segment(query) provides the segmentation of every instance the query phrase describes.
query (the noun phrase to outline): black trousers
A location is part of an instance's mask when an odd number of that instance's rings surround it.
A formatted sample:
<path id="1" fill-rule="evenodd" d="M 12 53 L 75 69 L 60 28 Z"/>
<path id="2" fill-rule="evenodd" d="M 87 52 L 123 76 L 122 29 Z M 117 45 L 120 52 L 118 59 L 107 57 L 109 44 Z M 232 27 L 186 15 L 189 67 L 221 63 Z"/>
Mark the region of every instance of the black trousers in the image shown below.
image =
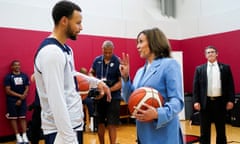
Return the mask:
<path id="1" fill-rule="evenodd" d="M 32 116 L 32 123 L 31 138 L 31 144 L 38 144 L 40 139 L 42 135 L 41 124 L 41 107 L 39 106 L 35 106 Z"/>
<path id="2" fill-rule="evenodd" d="M 226 103 L 225 103 L 223 98 L 222 97 L 218 97 L 214 99 L 212 99 L 208 98 L 206 107 L 207 108 L 200 111 L 200 129 L 201 133 L 200 140 L 200 144 L 210 144 L 211 142 L 211 125 L 212 121 L 215 125 L 216 129 L 216 144 L 226 144 L 226 134 L 225 130 L 226 114 Z"/>

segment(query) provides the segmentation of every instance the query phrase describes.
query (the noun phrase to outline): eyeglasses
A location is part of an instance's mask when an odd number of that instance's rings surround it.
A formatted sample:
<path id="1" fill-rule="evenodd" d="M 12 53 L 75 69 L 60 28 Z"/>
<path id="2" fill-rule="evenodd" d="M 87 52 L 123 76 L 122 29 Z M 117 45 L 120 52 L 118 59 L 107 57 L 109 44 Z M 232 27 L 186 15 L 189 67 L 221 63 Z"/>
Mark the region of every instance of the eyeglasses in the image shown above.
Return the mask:
<path id="1" fill-rule="evenodd" d="M 209 51 L 205 53 L 209 54 L 212 53 L 216 53 L 216 51 Z"/>

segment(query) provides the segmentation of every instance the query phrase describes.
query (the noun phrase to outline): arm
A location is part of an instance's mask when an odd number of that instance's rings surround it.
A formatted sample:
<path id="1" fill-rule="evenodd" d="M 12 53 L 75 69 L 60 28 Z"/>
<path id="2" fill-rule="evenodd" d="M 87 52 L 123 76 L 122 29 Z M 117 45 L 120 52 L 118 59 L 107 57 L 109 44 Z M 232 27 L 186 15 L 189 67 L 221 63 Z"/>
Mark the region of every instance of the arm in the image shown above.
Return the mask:
<path id="1" fill-rule="evenodd" d="M 95 79 L 96 73 L 93 67 L 94 67 L 94 63 L 96 62 L 93 62 L 93 66 L 91 67 L 89 71 L 89 76 L 90 76 L 89 78 L 91 83 L 91 80 L 95 81 L 96 79 L 97 81 L 97 85 L 96 85 L 93 87 L 91 88 L 95 88 L 97 87 L 100 92 L 100 96 L 95 98 L 97 99 L 101 99 L 105 94 L 107 97 L 107 101 L 110 102 L 112 98 L 111 95 L 111 91 L 107 85 L 102 81 L 96 78 Z"/>
<path id="2" fill-rule="evenodd" d="M 200 111 L 201 107 L 200 102 L 200 91 L 199 93 L 200 89 L 200 85 L 199 82 L 200 84 L 199 80 L 200 74 L 199 70 L 200 72 L 200 67 L 197 67 L 194 74 L 193 87 L 193 104 L 194 104 L 193 106 L 195 110 Z"/>
<path id="3" fill-rule="evenodd" d="M 20 93 L 14 92 L 16 91 L 11 90 L 11 86 L 10 85 L 6 85 L 5 87 L 5 91 L 7 95 L 12 96 L 18 97 L 20 100 L 24 100 L 26 97 L 29 89 L 28 80 L 27 78 L 27 82 L 23 83 L 25 84 L 25 89 L 23 93 L 22 94 Z"/>
<path id="4" fill-rule="evenodd" d="M 79 72 L 75 72 L 75 75 L 80 75 L 85 78 L 89 81 L 90 88 L 96 88 L 100 91 L 100 95 L 97 97 L 95 98 L 97 99 L 101 99 L 105 94 L 107 97 L 107 101 L 109 101 L 110 102 L 112 98 L 111 96 L 111 92 L 109 88 L 105 83 L 98 79 L 92 76 L 90 76 L 83 74 Z"/>
<path id="5" fill-rule="evenodd" d="M 130 69 L 129 71 L 130 67 L 130 62 L 129 55 L 124 53 L 122 53 L 122 58 L 120 60 L 120 64 L 119 68 L 121 75 L 121 80 L 122 92 L 122 96 L 125 102 L 128 102 L 129 97 L 131 93 L 133 90 L 133 89 L 130 79 L 129 75 Z"/>
<path id="6" fill-rule="evenodd" d="M 95 77 L 96 75 L 96 74 L 93 68 L 90 68 L 89 72 L 89 76 L 91 76 Z"/>
<path id="7" fill-rule="evenodd" d="M 25 99 L 27 95 L 29 90 L 29 86 L 27 84 L 25 87 L 25 90 L 23 94 L 24 98 Z"/>
<path id="8" fill-rule="evenodd" d="M 110 87 L 110 91 L 113 92 L 118 90 L 121 89 L 122 85 L 120 76 L 118 81 L 119 82 L 117 82 L 112 86 Z"/>
<path id="9" fill-rule="evenodd" d="M 24 95 L 11 90 L 11 87 L 9 86 L 5 86 L 5 90 L 6 94 L 10 96 L 14 96 L 20 98 L 21 99 L 25 99 L 25 96 Z"/>
<path id="10" fill-rule="evenodd" d="M 228 66 L 227 69 L 227 74 L 225 76 L 229 77 L 228 78 L 227 82 L 228 81 L 227 87 L 228 87 L 227 91 L 228 101 L 230 102 L 234 102 L 235 96 L 235 89 L 233 77 L 230 66 Z"/>
<path id="11" fill-rule="evenodd" d="M 235 94 L 235 88 L 232 74 L 230 66 L 227 66 L 227 70 L 228 74 L 225 75 L 228 77 L 228 82 L 227 87 L 228 87 L 227 91 L 228 101 L 226 107 L 227 110 L 231 110 L 234 106 Z"/>
<path id="12" fill-rule="evenodd" d="M 128 102 L 128 100 L 134 88 L 133 87 L 129 78 L 126 82 L 123 77 L 121 81 L 122 85 L 121 83 L 122 87 L 122 95 L 123 99 L 127 104 Z"/>
<path id="13" fill-rule="evenodd" d="M 25 99 L 29 91 L 29 86 L 30 84 L 28 76 L 25 74 L 24 85 L 25 85 L 25 89 L 23 93 L 23 94 L 25 97 Z"/>
<path id="14" fill-rule="evenodd" d="M 168 67 L 163 67 L 166 69 L 163 75 L 163 77 L 165 80 L 165 82 L 161 84 L 165 85 L 166 94 L 165 103 L 163 107 L 157 108 L 158 117 L 157 124 L 157 128 L 159 128 L 173 119 L 175 119 L 182 110 L 184 106 L 183 95 L 183 89 L 182 82 L 181 69 L 179 64 L 175 60 L 171 60 L 170 62 L 165 65 Z"/>

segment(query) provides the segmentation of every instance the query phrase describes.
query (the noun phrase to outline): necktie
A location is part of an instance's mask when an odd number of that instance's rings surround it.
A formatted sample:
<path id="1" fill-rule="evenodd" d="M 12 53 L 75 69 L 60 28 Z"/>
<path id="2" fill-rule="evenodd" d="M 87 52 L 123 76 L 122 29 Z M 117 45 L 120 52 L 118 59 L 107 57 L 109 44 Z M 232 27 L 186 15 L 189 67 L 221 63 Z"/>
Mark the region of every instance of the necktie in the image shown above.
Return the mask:
<path id="1" fill-rule="evenodd" d="M 213 68 L 214 64 L 210 64 L 209 67 L 208 80 L 208 95 L 211 96 L 212 96 L 213 93 L 212 92 L 213 76 Z"/>

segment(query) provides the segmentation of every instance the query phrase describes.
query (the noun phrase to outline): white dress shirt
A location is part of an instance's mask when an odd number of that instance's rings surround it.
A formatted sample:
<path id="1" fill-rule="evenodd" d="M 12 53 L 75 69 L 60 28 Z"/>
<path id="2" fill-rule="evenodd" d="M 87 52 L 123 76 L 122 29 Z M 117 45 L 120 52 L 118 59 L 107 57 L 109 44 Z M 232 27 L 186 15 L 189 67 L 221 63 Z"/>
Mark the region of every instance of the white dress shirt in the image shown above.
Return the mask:
<path id="1" fill-rule="evenodd" d="M 207 71 L 208 76 L 209 78 L 209 73 L 211 65 L 212 65 L 212 85 L 210 86 L 210 90 L 209 89 L 208 92 L 208 96 L 211 97 L 216 97 L 221 96 L 221 82 L 220 75 L 220 71 L 217 61 L 216 61 L 213 63 L 208 62 Z M 211 91 L 211 93 L 209 92 L 210 91 Z"/>

